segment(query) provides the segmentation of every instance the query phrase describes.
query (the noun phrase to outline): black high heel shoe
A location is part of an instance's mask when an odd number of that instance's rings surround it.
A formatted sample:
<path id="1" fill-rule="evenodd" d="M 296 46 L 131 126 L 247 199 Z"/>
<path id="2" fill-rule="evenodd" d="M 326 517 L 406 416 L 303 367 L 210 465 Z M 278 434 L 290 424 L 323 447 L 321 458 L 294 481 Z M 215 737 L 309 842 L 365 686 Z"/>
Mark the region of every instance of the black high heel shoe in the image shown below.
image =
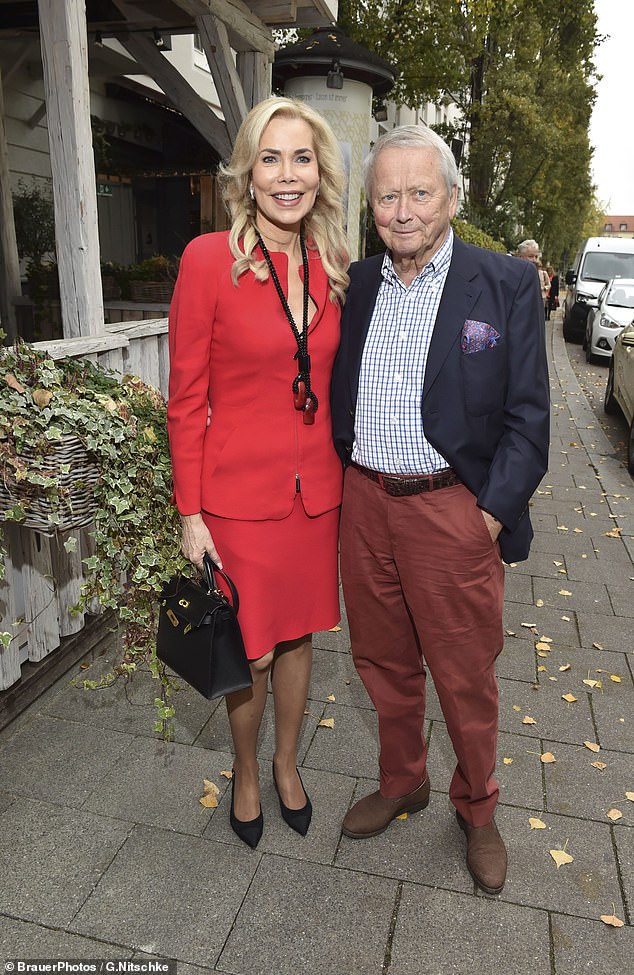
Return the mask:
<path id="1" fill-rule="evenodd" d="M 306 804 L 299 809 L 291 809 L 284 804 L 279 791 L 276 779 L 274 763 L 272 767 L 274 784 L 279 799 L 280 809 L 282 817 L 289 827 L 301 835 L 305 836 L 311 823 L 312 813 L 312 805 L 304 787 L 298 770 L 296 770 L 306 798 Z"/>
<path id="2" fill-rule="evenodd" d="M 256 848 L 262 835 L 264 822 L 261 806 L 259 814 L 256 818 L 249 821 L 243 821 L 236 818 L 234 810 L 234 794 L 235 770 L 233 770 L 231 794 L 231 798 L 230 813 L 229 817 L 231 826 L 236 835 L 249 846 L 254 849 Z"/>

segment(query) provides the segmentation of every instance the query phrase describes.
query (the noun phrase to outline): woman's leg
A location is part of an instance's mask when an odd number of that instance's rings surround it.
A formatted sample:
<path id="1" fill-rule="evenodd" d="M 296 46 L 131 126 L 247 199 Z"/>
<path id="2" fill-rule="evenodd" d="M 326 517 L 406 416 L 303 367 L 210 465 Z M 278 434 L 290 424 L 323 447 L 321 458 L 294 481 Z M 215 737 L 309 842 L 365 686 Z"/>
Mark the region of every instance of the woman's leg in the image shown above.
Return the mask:
<path id="1" fill-rule="evenodd" d="M 299 639 L 278 643 L 275 653 L 272 671 L 272 685 L 275 710 L 275 725 L 276 743 L 274 759 L 276 781 L 282 801 L 289 809 L 300 809 L 306 804 L 306 796 L 297 772 L 297 746 L 307 700 L 312 664 L 312 634 L 307 634 Z"/>
<path id="2" fill-rule="evenodd" d="M 226 696 L 226 703 L 235 752 L 234 768 L 236 773 L 236 780 L 234 784 L 234 810 L 236 818 L 243 821 L 249 821 L 259 816 L 260 806 L 259 770 L 256 754 L 258 735 L 266 702 L 268 687 L 268 678 L 275 654 L 271 651 L 262 657 L 250 662 L 253 684 L 251 688 Z"/>

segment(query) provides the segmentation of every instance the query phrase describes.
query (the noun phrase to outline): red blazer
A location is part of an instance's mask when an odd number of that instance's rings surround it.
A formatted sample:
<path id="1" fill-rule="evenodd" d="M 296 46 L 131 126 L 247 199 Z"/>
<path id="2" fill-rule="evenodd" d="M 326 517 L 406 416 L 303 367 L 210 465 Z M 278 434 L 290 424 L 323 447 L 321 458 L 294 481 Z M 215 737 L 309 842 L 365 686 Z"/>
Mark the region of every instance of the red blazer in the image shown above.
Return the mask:
<path id="1" fill-rule="evenodd" d="M 294 357 L 297 346 L 272 281 L 258 282 L 250 271 L 241 276 L 236 287 L 231 280 L 232 257 L 228 244 L 228 232 L 202 235 L 189 243 L 183 254 L 169 317 L 170 370 L 168 424 L 176 503 L 181 514 L 192 514 L 203 510 L 221 516 L 244 520 L 282 519 L 291 513 L 298 481 L 305 509 L 312 517 L 340 505 L 343 472 L 331 438 L 330 379 L 339 340 L 340 306 L 330 300 L 328 280 L 316 251 L 309 251 L 309 291 L 318 309 L 308 329 L 312 387 L 320 402 L 313 426 L 304 424 L 301 412 L 295 411 L 291 384 L 298 371 Z M 283 288 L 287 290 L 287 259 L 284 253 L 271 254 Z M 207 425 L 209 405 L 212 417 Z"/>

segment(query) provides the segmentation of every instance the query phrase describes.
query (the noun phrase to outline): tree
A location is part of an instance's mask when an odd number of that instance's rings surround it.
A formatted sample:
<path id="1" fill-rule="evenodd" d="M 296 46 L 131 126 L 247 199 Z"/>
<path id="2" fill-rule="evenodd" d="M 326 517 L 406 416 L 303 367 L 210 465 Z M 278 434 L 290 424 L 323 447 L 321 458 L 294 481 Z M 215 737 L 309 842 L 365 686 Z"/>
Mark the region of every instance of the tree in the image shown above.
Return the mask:
<path id="1" fill-rule="evenodd" d="M 598 40 L 593 0 L 562 0 L 556 5 L 541 0 L 339 0 L 339 23 L 352 37 L 393 62 L 398 72 L 394 98 L 409 107 L 450 94 L 462 110 L 467 146 L 464 169 L 470 187 L 462 216 L 512 247 L 521 236 L 535 236 L 552 262 L 579 239 L 592 196 L 588 127 L 594 97 L 592 56 Z"/>

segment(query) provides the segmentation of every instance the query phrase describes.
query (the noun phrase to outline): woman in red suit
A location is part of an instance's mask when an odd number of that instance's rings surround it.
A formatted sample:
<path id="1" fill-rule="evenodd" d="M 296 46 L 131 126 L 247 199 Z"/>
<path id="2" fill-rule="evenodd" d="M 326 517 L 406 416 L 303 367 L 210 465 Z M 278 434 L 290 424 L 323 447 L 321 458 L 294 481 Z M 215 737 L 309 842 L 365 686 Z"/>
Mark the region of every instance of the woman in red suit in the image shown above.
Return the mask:
<path id="1" fill-rule="evenodd" d="M 348 282 L 348 256 L 342 221 L 343 176 L 338 145 L 325 120 L 301 101 L 272 97 L 253 108 L 240 127 L 230 163 L 220 169 L 224 198 L 232 217 L 232 231 L 199 236 L 185 248 L 170 313 L 170 380 L 168 421 L 176 501 L 182 520 L 182 551 L 198 567 L 205 551 L 233 577 L 240 595 L 239 619 L 253 676 L 253 688 L 226 697 L 235 755 L 230 822 L 237 835 L 254 848 L 263 829 L 256 747 L 270 675 L 275 709 L 276 738 L 273 773 L 283 819 L 304 836 L 313 811 L 296 768 L 297 743 L 307 699 L 312 659 L 312 631 L 330 628 L 338 622 L 337 540 L 342 481 L 341 466 L 332 443 L 329 398 L 331 371 L 339 339 L 340 310 Z"/>

